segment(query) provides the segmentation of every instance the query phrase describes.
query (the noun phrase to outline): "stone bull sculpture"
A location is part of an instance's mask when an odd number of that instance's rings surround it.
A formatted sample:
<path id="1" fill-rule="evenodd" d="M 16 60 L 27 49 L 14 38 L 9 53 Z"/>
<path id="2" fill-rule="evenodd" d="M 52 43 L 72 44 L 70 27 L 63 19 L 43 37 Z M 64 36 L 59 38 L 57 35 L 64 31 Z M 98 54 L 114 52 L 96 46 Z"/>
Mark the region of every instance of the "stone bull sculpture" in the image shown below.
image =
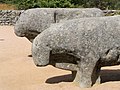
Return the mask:
<path id="1" fill-rule="evenodd" d="M 84 8 L 86 9 L 82 8 L 37 8 L 35 9 L 29 9 L 23 12 L 20 16 L 18 20 L 15 25 L 15 31 L 16 35 L 21 37 L 25 37 L 30 41 L 32 42 L 35 37 L 40 33 L 49 27 L 50 27 L 51 24 L 60 22 L 61 21 L 65 21 L 70 19 L 74 19 L 86 17 L 99 17 L 104 15 L 102 11 L 102 10 L 95 8 Z"/>
<path id="2" fill-rule="evenodd" d="M 51 24 L 53 24 L 66 21 L 66 20 L 82 18 L 87 17 L 97 17 L 104 16 L 104 15 L 103 11 L 97 8 L 38 8 L 34 9 L 29 9 L 23 12 L 20 16 L 18 20 L 15 25 L 15 34 L 20 37 L 26 37 L 29 41 L 33 42 L 33 39 L 39 34 L 46 29 L 50 27 Z M 52 56 L 49 58 L 53 59 L 50 61 L 55 61 L 56 59 L 60 62 L 64 57 L 64 60 L 68 61 L 69 60 L 73 61 L 74 59 L 78 59 L 74 57 L 69 55 L 65 55 L 63 54 L 61 58 L 61 54 L 59 55 L 60 54 L 55 55 L 57 54 L 54 55 L 50 55 Z M 58 64 L 54 63 L 54 64 L 52 63 L 53 66 L 64 69 L 68 69 L 64 63 L 64 65 L 60 63 Z M 72 71 L 73 77 L 73 79 L 76 73 L 76 71 Z"/>
<path id="3" fill-rule="evenodd" d="M 34 39 L 32 47 L 32 54 L 34 62 L 38 67 L 49 65 L 47 64 L 52 64 L 56 66 L 57 67 L 63 67 L 74 72 L 76 71 L 78 73 L 73 77 L 76 77 L 74 81 L 78 83 L 81 88 L 90 87 L 95 84 L 100 82 L 100 68 L 104 66 L 109 66 L 116 65 L 120 64 L 120 16 L 110 16 L 108 17 L 82 18 L 80 19 L 70 20 L 53 25 L 49 28 L 45 30 Z M 59 61 L 58 59 L 50 60 L 50 56 L 54 56 L 52 55 L 66 55 L 71 56 L 74 58 L 72 59 L 62 59 Z"/>

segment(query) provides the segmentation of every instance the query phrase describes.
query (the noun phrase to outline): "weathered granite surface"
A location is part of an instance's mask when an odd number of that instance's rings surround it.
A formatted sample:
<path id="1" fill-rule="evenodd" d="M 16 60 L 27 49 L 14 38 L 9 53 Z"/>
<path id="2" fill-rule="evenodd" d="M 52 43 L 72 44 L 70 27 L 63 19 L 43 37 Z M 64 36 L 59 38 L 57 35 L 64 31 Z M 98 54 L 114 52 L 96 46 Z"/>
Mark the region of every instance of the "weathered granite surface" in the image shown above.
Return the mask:
<path id="1" fill-rule="evenodd" d="M 60 22 L 61 21 L 65 21 L 70 19 L 74 19 L 86 17 L 96 17 L 103 16 L 104 14 L 102 10 L 95 8 L 38 8 L 34 9 L 29 9 L 25 11 L 21 14 L 19 19 L 18 20 L 15 25 L 15 32 L 17 36 L 29 38 L 28 39 L 32 42 L 35 37 L 44 30 L 48 28 L 51 24 Z"/>
<path id="2" fill-rule="evenodd" d="M 32 53 L 33 59 L 36 65 L 42 67 L 40 66 L 45 66 L 49 64 L 52 64 L 56 66 L 60 66 L 62 63 L 62 66 L 72 71 L 77 71 L 77 73 L 75 77 L 75 82 L 79 83 L 80 87 L 91 87 L 93 84 L 100 83 L 100 68 L 103 66 L 107 66 L 116 65 L 120 63 L 120 36 L 120 16 L 111 16 L 107 17 L 98 17 L 84 18 L 71 20 L 65 21 L 64 22 L 52 25 L 51 27 L 45 30 L 34 39 L 32 47 Z M 51 59 L 50 57 L 56 55 L 61 55 L 60 60 L 58 58 L 56 59 Z M 71 56 L 74 58 L 72 59 L 62 59 L 62 55 L 63 57 L 66 55 Z"/>

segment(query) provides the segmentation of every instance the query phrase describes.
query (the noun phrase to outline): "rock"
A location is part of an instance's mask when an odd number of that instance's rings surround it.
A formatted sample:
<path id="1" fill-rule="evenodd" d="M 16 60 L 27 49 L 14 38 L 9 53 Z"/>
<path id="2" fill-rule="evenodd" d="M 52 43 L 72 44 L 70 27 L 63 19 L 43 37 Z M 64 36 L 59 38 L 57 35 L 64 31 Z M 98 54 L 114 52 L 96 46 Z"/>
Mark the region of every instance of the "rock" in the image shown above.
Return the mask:
<path id="1" fill-rule="evenodd" d="M 75 82 L 79 83 L 80 87 L 90 87 L 94 84 L 96 83 L 100 83 L 100 68 L 104 66 L 107 66 L 116 65 L 120 64 L 120 37 L 120 16 L 110 16 L 108 17 L 97 17 L 85 18 L 69 20 L 59 23 L 53 25 L 41 33 L 34 39 L 32 47 L 32 54 L 34 62 L 37 66 L 45 66 L 49 64 L 54 65 L 56 65 L 62 67 L 71 66 L 66 68 L 72 71 L 77 71 L 77 73 L 75 77 Z M 59 54 L 61 59 L 60 60 L 56 59 L 52 59 L 52 61 L 51 62 L 50 57 L 54 55 L 58 55 Z M 67 56 L 65 55 L 69 55 L 73 57 L 73 59 L 62 59 L 62 56 Z"/>
<path id="2" fill-rule="evenodd" d="M 56 21 L 55 19 L 56 22 L 64 21 L 72 19 L 77 19 L 87 17 L 97 17 L 104 16 L 103 11 L 99 9 L 95 8 L 80 8 L 82 9 L 78 8 L 71 8 L 63 9 L 65 8 L 62 9 L 61 7 L 59 10 L 58 8 L 55 12 L 56 18 L 55 17 Z"/>
<path id="3" fill-rule="evenodd" d="M 102 10 L 95 8 L 82 8 L 84 9 L 78 8 L 38 8 L 34 9 L 29 9 L 24 12 L 20 15 L 20 17 L 16 23 L 15 26 L 15 33 L 17 36 L 29 38 L 28 39 L 32 42 L 35 37 L 40 33 L 49 27 L 50 27 L 51 24 L 61 22 L 59 21 L 63 21 L 71 19 L 86 17 L 97 17 L 102 16 L 104 15 L 102 11 Z"/>
<path id="4" fill-rule="evenodd" d="M 15 18 L 18 18 L 21 12 L 22 14 L 23 10 L 0 10 L 0 25 L 14 25 L 17 19 Z M 8 22 L 9 20 L 9 24 Z"/>

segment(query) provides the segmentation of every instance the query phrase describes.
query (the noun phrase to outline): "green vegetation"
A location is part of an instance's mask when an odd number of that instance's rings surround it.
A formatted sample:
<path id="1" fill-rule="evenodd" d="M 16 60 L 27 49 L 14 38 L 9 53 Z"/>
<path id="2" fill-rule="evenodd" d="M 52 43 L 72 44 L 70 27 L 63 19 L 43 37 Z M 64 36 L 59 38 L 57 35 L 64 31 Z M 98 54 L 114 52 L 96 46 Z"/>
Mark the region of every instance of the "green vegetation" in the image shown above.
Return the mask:
<path id="1" fill-rule="evenodd" d="M 5 3 L 14 4 L 18 9 L 22 9 L 35 8 L 39 7 L 39 8 L 43 7 L 50 8 L 55 8 L 59 7 L 64 8 L 71 7 L 69 8 L 78 7 L 84 7 L 86 8 L 91 7 L 89 8 L 93 7 L 96 7 L 102 9 L 113 9 L 120 10 L 120 0 L 0 0 L 0 3 Z"/>

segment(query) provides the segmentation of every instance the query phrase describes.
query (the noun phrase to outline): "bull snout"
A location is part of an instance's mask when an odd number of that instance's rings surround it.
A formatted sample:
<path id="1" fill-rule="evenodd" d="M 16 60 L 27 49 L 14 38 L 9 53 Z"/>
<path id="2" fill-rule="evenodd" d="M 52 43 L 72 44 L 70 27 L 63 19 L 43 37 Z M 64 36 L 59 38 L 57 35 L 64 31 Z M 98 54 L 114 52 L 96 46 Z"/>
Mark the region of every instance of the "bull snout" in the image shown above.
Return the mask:
<path id="1" fill-rule="evenodd" d="M 16 31 L 14 32 L 17 36 L 21 37 L 25 37 L 25 33 L 21 33 L 20 31 Z"/>
<path id="2" fill-rule="evenodd" d="M 48 65 L 48 64 L 43 65 L 41 64 L 36 64 L 37 67 L 44 67 Z"/>

